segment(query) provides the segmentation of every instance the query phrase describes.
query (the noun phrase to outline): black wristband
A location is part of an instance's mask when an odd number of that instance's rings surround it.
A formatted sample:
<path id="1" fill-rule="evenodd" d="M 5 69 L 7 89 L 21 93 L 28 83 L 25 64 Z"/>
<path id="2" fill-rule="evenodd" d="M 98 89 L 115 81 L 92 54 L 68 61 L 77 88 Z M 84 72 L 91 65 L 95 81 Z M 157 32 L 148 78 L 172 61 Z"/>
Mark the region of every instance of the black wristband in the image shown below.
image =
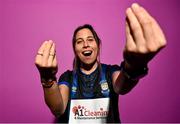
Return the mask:
<path id="1" fill-rule="evenodd" d="M 44 83 L 48 83 L 54 81 L 56 81 L 57 80 L 55 76 L 46 78 L 41 77 L 41 82 Z"/>
<path id="2" fill-rule="evenodd" d="M 141 78 L 142 78 L 148 74 L 148 67 L 147 66 L 136 69 L 132 71 L 128 71 L 125 67 L 125 61 L 121 62 L 121 63 L 120 67 L 122 72 L 124 72 L 124 73 L 127 77 L 129 79 L 136 81 L 140 79 Z"/>
<path id="3" fill-rule="evenodd" d="M 48 79 L 45 78 L 41 78 L 41 83 L 44 88 L 48 88 L 52 87 L 52 86 L 56 80 L 56 77 L 52 77 Z"/>

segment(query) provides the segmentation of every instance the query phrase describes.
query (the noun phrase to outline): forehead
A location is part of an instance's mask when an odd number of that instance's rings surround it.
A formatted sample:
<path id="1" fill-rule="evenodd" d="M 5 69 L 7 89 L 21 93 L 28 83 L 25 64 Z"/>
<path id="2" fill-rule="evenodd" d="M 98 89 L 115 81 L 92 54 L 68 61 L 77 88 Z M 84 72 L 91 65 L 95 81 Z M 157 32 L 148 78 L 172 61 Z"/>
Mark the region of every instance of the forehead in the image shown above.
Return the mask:
<path id="1" fill-rule="evenodd" d="M 79 38 L 87 38 L 89 36 L 93 36 L 92 31 L 91 33 L 90 29 L 86 28 L 79 30 L 76 35 L 76 39 Z"/>

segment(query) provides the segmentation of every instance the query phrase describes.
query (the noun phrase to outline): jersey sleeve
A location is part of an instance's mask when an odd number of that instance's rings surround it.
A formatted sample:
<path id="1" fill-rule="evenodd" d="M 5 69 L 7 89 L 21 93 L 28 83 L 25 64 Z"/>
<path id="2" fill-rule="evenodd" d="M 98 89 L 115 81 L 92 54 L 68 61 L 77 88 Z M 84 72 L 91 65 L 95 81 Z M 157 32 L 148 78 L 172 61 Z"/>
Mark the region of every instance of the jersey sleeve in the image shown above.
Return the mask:
<path id="1" fill-rule="evenodd" d="M 70 87 L 72 80 L 72 71 L 71 71 L 67 70 L 69 71 L 64 72 L 60 77 L 58 81 L 58 85 L 62 85 L 63 84 L 69 87 Z"/>
<path id="2" fill-rule="evenodd" d="M 114 72 L 119 71 L 121 70 L 120 66 L 116 65 L 106 65 L 107 69 L 106 70 L 106 77 L 109 82 L 112 82 L 112 76 Z"/>
<path id="3" fill-rule="evenodd" d="M 109 65 L 109 67 L 110 75 L 111 75 L 116 71 L 120 71 L 121 69 L 119 65 Z"/>

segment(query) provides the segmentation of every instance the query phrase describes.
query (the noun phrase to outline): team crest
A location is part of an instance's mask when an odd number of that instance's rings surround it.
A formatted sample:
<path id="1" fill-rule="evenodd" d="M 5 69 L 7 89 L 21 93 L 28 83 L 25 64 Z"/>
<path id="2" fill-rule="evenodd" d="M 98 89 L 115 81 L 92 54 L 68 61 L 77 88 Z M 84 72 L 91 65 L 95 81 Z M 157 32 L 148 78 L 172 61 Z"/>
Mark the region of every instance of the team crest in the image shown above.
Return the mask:
<path id="1" fill-rule="evenodd" d="M 101 88 L 104 92 L 105 91 L 109 90 L 108 83 L 106 82 L 102 83 L 101 84 Z"/>
<path id="2" fill-rule="evenodd" d="M 72 92 L 76 92 L 77 89 L 78 88 L 73 86 L 72 88 Z"/>

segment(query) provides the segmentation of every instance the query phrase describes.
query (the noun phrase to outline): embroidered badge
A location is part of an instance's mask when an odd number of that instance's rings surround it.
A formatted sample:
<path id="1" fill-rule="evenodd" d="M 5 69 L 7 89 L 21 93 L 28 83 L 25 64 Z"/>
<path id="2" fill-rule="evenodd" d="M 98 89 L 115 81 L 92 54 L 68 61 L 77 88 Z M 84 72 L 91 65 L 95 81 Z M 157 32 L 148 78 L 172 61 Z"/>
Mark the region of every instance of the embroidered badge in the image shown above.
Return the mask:
<path id="1" fill-rule="evenodd" d="M 101 82 L 101 88 L 103 91 L 107 91 L 109 88 L 108 87 L 108 83 L 107 82 L 103 82 L 102 84 Z"/>
<path id="2" fill-rule="evenodd" d="M 73 86 L 72 88 L 72 92 L 76 92 L 77 89 L 78 88 Z"/>
<path id="3" fill-rule="evenodd" d="M 107 97 L 108 95 L 109 97 L 109 89 L 108 84 L 105 80 L 105 82 L 101 83 L 101 88 L 102 90 L 101 91 L 103 95 Z"/>

